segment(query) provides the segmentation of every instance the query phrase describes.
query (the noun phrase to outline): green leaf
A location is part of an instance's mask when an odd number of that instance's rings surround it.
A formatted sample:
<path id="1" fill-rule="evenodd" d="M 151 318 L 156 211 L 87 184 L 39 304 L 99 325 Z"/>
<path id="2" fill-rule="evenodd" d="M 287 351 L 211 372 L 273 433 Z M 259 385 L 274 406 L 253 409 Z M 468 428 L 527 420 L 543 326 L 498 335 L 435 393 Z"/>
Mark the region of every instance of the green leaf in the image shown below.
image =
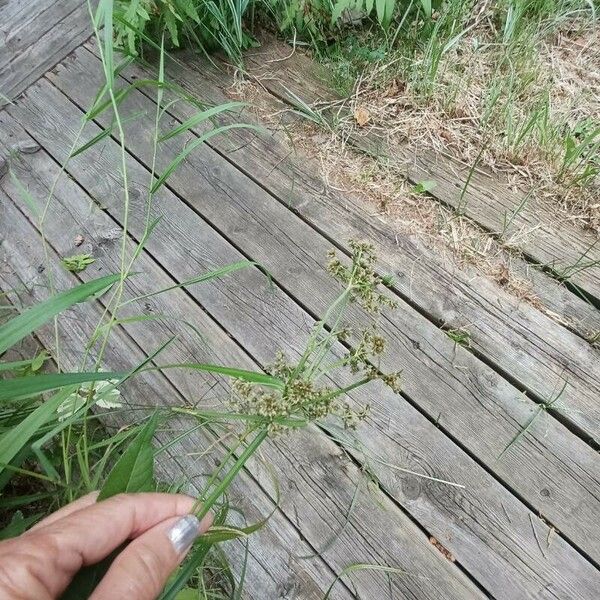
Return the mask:
<path id="1" fill-rule="evenodd" d="M 29 367 L 33 364 L 34 359 L 23 360 L 19 361 L 11 362 L 4 362 L 0 363 L 0 372 L 5 371 L 13 371 Z"/>
<path id="2" fill-rule="evenodd" d="M 270 280 L 270 276 L 257 262 L 246 260 L 242 260 L 208 272 L 201 275 L 162 289 L 135 297 L 126 301 L 123 305 L 151 297 L 157 295 L 162 294 L 177 288 L 186 287 L 196 284 L 205 282 L 217 278 L 223 277 L 238 270 L 255 266 L 262 270 Z"/>
<path id="3" fill-rule="evenodd" d="M 56 419 L 56 411 L 58 407 L 76 388 L 66 388 L 57 393 L 27 416 L 21 423 L 0 437 L 0 474 L 5 470 L 5 466 L 10 464 L 13 459 L 26 447 L 32 437 L 36 435 L 42 426 L 52 419 Z"/>
<path id="4" fill-rule="evenodd" d="M 432 13 L 432 4 L 431 0 L 419 0 L 421 1 L 421 5 L 425 14 L 427 17 L 431 17 Z"/>
<path id="5" fill-rule="evenodd" d="M 161 370 L 169 368 L 180 368 L 198 370 L 206 372 L 216 373 L 269 387 L 273 387 L 281 390 L 285 384 L 281 379 L 259 372 L 252 371 L 228 367 L 213 364 L 197 363 L 177 363 L 148 368 L 147 370 Z"/>
<path id="6" fill-rule="evenodd" d="M 378 21 L 382 26 L 385 22 L 386 14 L 386 0 L 375 0 L 377 19 L 378 17 Z"/>
<path id="7" fill-rule="evenodd" d="M 172 173 L 187 156 L 197 147 L 216 135 L 221 134 L 228 130 L 238 128 L 243 128 L 254 129 L 260 131 L 259 127 L 242 123 L 235 123 L 233 124 L 217 128 L 216 128 L 204 134 L 193 141 L 184 148 L 175 159 L 171 162 L 163 173 L 154 184 L 151 189 L 151 193 L 155 193 L 160 186 L 165 182 Z"/>
<path id="8" fill-rule="evenodd" d="M 33 494 L 16 496 L 17 497 L 0 497 L 0 509 L 5 510 L 16 508 L 16 507 L 23 506 L 37 502 L 43 501 L 49 503 L 49 502 L 53 495 L 49 492 L 41 492 Z"/>
<path id="9" fill-rule="evenodd" d="M 55 373 L 27 376 L 0 380 L 0 402 L 8 400 L 17 400 L 30 397 L 46 391 L 82 383 L 94 381 L 102 381 L 123 378 L 127 373 L 113 372 L 84 372 L 82 373 Z"/>
<path id="10" fill-rule="evenodd" d="M 212 526 L 206 533 L 202 535 L 202 539 L 206 543 L 214 544 L 235 539 L 246 537 L 265 526 L 267 519 L 243 528 L 231 526 Z"/>
<path id="11" fill-rule="evenodd" d="M 67 257 L 63 257 L 61 261 L 66 270 L 71 272 L 78 273 L 84 271 L 89 265 L 94 263 L 95 259 L 89 254 L 80 254 L 78 255 L 74 255 Z"/>
<path id="12" fill-rule="evenodd" d="M 108 128 L 104 129 L 98 134 L 69 154 L 69 158 L 73 158 L 82 153 L 113 133 L 114 128 L 116 123 L 114 121 Z M 121 120 L 122 126 L 146 114 L 145 111 L 140 111 L 135 114 Z"/>
<path id="13" fill-rule="evenodd" d="M 31 361 L 31 366 L 30 364 L 29 370 L 33 373 L 39 371 L 45 362 L 50 359 L 50 356 L 46 350 L 43 350 L 35 356 Z"/>
<path id="14" fill-rule="evenodd" d="M 401 569 L 385 565 L 361 563 L 355 563 L 357 564 L 352 564 L 342 570 L 336 577 L 324 595 L 322 600 L 329 600 L 332 591 L 337 582 L 347 575 L 360 571 L 368 571 L 381 572 L 390 575 L 400 575 L 412 577 L 419 577 Z"/>
<path id="15" fill-rule="evenodd" d="M 419 194 L 428 193 L 432 191 L 437 186 L 437 182 L 433 180 L 424 180 L 417 183 L 413 188 L 413 192 Z"/>
<path id="16" fill-rule="evenodd" d="M 200 17 L 194 4 L 194 2 L 184 2 L 184 3 L 183 7 L 186 14 L 193 19 L 196 23 L 200 24 Z"/>
<path id="17" fill-rule="evenodd" d="M 334 6 L 332 10 L 331 22 L 334 26 L 338 20 L 341 16 L 344 11 L 349 8 L 350 4 L 350 0 L 338 0 Z"/>
<path id="18" fill-rule="evenodd" d="M 20 180 L 12 169 L 10 169 L 10 176 L 19 194 L 23 200 L 27 205 L 32 214 L 39 218 L 40 213 L 37 201 L 34 198 Z"/>
<path id="19" fill-rule="evenodd" d="M 165 12 L 165 22 L 171 38 L 171 40 L 174 46 L 179 47 L 178 30 L 177 20 L 174 15 L 170 12 Z"/>
<path id="20" fill-rule="evenodd" d="M 223 112 L 230 111 L 236 108 L 240 108 L 246 106 L 246 103 L 240 102 L 228 102 L 197 113 L 164 135 L 159 138 L 159 141 L 163 141 L 178 135 L 186 131 Z"/>
<path id="21" fill-rule="evenodd" d="M 16 511 L 13 515 L 9 524 L 0 531 L 0 541 L 16 537 L 25 532 L 30 525 L 34 523 L 40 518 L 41 514 L 37 514 L 24 517 L 21 511 Z"/>
<path id="22" fill-rule="evenodd" d="M 186 587 L 179 591 L 175 597 L 175 600 L 199 600 L 199 593 L 198 589 L 194 589 L 189 587 Z"/>
<path id="23" fill-rule="evenodd" d="M 120 275 L 116 274 L 99 278 L 58 294 L 39 304 L 27 310 L 0 327 L 0 355 L 64 310 L 87 299 L 91 296 L 102 291 L 119 280 Z"/>
<path id="24" fill-rule="evenodd" d="M 132 493 L 155 490 L 154 475 L 154 450 L 152 446 L 152 441 L 158 422 L 158 413 L 155 412 L 123 453 L 109 474 L 98 496 L 98 502 L 120 493 Z"/>
<path id="25" fill-rule="evenodd" d="M 197 570 L 199 566 L 203 563 L 212 545 L 213 544 L 203 542 L 202 537 L 196 543 L 186 559 L 186 560 L 173 579 L 170 580 L 158 600 L 177 600 L 177 596 L 182 589 L 184 589 L 189 580 Z"/>

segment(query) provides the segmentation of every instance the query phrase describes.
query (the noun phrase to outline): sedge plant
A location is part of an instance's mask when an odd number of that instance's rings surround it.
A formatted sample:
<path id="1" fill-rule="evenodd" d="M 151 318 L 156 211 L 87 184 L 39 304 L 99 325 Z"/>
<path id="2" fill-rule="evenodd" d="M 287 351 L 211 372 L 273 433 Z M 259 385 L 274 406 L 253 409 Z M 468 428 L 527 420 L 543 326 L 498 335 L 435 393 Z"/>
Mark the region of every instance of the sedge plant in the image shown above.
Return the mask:
<path id="1" fill-rule="evenodd" d="M 67 171 L 69 159 L 85 152 L 109 135 L 118 139 L 121 157 L 123 227 L 118 260 L 119 272 L 61 292 L 47 267 L 49 300 L 15 317 L 0 329 L 0 354 L 43 325 L 54 325 L 54 347 L 49 349 L 55 373 L 36 372 L 0 380 L 0 399 L 6 408 L 0 439 L 1 474 L 31 476 L 42 483 L 36 497 L 51 498 L 54 507 L 100 487 L 100 499 L 119 493 L 156 489 L 153 459 L 176 441 L 167 441 L 157 450 L 153 447 L 156 431 L 182 415 L 195 420 L 211 436 L 223 425 L 236 425 L 235 441 L 224 448 L 225 459 L 205 480 L 195 510 L 200 518 L 210 510 L 216 514 L 215 526 L 197 542 L 186 563 L 170 582 L 162 598 L 172 598 L 206 567 L 207 556 L 222 556 L 214 545 L 233 538 L 244 538 L 265 523 L 236 528 L 226 523 L 229 508 L 226 494 L 235 478 L 268 438 L 337 418 L 350 430 L 368 415 L 368 407 L 353 407 L 344 397 L 352 390 L 378 379 L 398 391 L 399 374 L 382 374 L 378 364 L 386 345 L 377 332 L 376 317 L 383 308 L 395 305 L 379 288 L 386 282 L 376 274 L 374 249 L 368 243 L 353 241 L 350 261 L 330 253 L 328 271 L 343 284 L 339 295 L 315 326 L 300 358 L 293 364 L 280 353 L 268 373 L 254 372 L 226 365 L 193 363 L 156 366 L 170 338 L 139 364 L 105 372 L 104 361 L 113 331 L 126 321 L 121 316 L 122 309 L 133 301 L 223 276 L 255 264 L 245 260 L 132 299 L 127 297 L 127 284 L 148 241 L 160 221 L 151 217 L 154 196 L 191 150 L 226 128 L 214 127 L 175 157 L 161 174 L 155 170 L 162 140 L 178 134 L 231 108 L 231 104 L 208 108 L 165 80 L 165 46 L 161 42 L 157 78 L 124 86 L 119 73 L 129 65 L 133 57 L 118 58 L 113 49 L 115 10 L 112 0 L 101 0 L 90 12 L 106 80 L 84 117 L 68 158 L 59 170 L 46 198 L 38 205 L 13 170 L 10 175 L 29 206 L 35 206 L 36 226 L 40 232 L 48 267 L 53 255 L 44 231 L 58 179 Z M 120 384 L 145 372 L 179 368 L 193 369 L 201 373 L 222 375 L 231 379 L 230 394 L 222 411 L 208 411 L 200 408 L 156 409 L 140 424 L 113 431 L 97 427 L 96 417 L 109 410 L 114 416 L 125 402 L 119 393 Z M 120 105 L 132 91 L 143 86 L 157 91 L 152 167 L 149 172 L 143 234 L 132 247 L 129 226 L 131 206 L 126 135 Z M 57 320 L 63 311 L 79 301 L 101 298 L 101 316 L 81 354 L 79 368 L 65 372 L 66 360 L 60 352 L 61 339 Z M 373 326 L 359 334 L 359 341 L 341 357 L 331 354 L 333 344 L 350 336 L 343 324 L 345 308 L 356 302 L 374 317 Z M 159 135 L 165 89 L 198 108 L 197 115 L 168 134 Z M 64 597 L 85 598 L 106 564 L 82 571 Z M 112 113 L 111 126 L 83 144 L 81 138 L 86 125 L 105 111 Z M 342 388 L 333 387 L 328 376 L 341 368 L 354 374 L 354 381 Z M 0 363 L 4 375 L 32 365 L 35 359 Z M 31 522 L 16 514 L 6 535 L 17 535 Z M 93 257 L 78 257 L 70 271 L 77 279 Z M 14 498 L 11 506 L 18 506 L 20 501 Z"/>

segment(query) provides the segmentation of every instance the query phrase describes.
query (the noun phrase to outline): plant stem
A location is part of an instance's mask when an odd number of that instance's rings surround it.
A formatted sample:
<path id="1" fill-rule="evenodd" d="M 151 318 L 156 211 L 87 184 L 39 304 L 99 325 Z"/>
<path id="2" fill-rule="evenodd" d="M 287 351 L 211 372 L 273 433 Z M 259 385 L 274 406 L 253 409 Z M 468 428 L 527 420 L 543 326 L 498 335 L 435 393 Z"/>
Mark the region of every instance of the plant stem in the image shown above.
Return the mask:
<path id="1" fill-rule="evenodd" d="M 250 443 L 239 457 L 220 483 L 204 500 L 198 499 L 192 510 L 200 521 L 207 514 L 215 503 L 228 488 L 237 474 L 243 467 L 249 458 L 251 457 L 268 435 L 268 429 L 263 426 L 258 432 L 254 440 Z"/>

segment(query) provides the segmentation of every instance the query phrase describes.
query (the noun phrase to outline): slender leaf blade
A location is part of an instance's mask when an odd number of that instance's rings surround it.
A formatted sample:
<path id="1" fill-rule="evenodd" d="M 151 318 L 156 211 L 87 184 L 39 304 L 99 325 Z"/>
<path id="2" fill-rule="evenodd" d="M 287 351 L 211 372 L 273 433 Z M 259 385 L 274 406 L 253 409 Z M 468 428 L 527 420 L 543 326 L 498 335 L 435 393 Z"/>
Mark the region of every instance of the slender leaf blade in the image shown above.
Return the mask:
<path id="1" fill-rule="evenodd" d="M 0 380 L 0 402 L 28 398 L 43 392 L 77 384 L 95 381 L 102 381 L 116 379 L 120 379 L 126 375 L 126 373 L 116 372 L 82 372 L 80 373 L 53 373 L 6 379 Z"/>
<path id="2" fill-rule="evenodd" d="M 113 274 L 77 286 L 64 292 L 60 293 L 29 309 L 0 327 L 0 355 L 61 312 L 80 302 L 84 301 L 118 281 L 121 275 Z"/>
<path id="3" fill-rule="evenodd" d="M 118 460 L 109 474 L 99 494 L 98 502 L 120 493 L 134 493 L 154 490 L 154 450 L 152 446 L 152 440 L 158 424 L 158 413 L 155 412 Z"/>

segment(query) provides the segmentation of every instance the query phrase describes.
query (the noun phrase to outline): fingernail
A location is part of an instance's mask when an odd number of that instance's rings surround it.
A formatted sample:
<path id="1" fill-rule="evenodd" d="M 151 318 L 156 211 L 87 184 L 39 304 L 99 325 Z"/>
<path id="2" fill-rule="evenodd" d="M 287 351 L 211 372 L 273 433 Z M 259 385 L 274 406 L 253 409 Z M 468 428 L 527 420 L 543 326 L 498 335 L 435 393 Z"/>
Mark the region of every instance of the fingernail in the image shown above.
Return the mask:
<path id="1" fill-rule="evenodd" d="M 169 538 L 176 552 L 180 554 L 187 550 L 191 546 L 194 541 L 200 534 L 200 522 L 194 515 L 190 514 L 179 519 L 168 532 Z"/>

